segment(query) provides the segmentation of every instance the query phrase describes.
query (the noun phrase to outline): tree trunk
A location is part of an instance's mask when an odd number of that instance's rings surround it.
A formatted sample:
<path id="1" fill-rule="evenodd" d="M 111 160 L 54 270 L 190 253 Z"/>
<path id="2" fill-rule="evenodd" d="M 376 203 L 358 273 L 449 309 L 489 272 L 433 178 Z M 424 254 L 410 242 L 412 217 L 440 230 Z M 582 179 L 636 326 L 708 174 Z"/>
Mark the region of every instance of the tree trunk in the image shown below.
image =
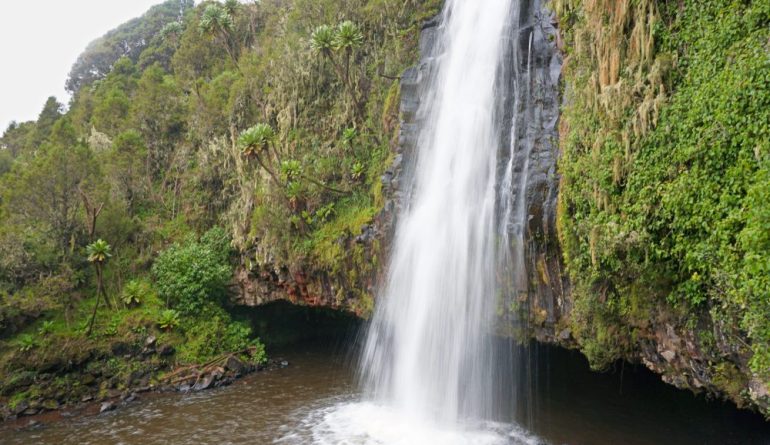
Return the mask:
<path id="1" fill-rule="evenodd" d="M 306 180 L 318 186 L 333 192 L 341 194 L 350 194 L 351 192 L 352 191 L 338 189 L 331 186 L 325 184 L 320 181 L 311 178 L 305 175 L 300 175 L 301 178 Z"/>
<path id="2" fill-rule="evenodd" d="M 97 311 L 99 305 L 99 301 L 102 291 L 102 285 L 101 266 L 97 263 L 96 267 L 97 273 L 97 284 L 96 301 L 92 315 L 86 335 L 88 337 L 90 336 L 92 331 Z"/>

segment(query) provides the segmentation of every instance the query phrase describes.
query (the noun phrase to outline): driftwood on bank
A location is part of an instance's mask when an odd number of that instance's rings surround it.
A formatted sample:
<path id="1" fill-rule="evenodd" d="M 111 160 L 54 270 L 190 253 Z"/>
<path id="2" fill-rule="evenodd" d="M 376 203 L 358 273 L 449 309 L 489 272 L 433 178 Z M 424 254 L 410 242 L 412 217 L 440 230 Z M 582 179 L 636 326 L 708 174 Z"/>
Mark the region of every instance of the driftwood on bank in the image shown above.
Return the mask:
<path id="1" fill-rule="evenodd" d="M 163 384 L 174 386 L 189 383 L 194 387 L 200 384 L 202 379 L 209 377 L 220 378 L 228 371 L 235 373 L 240 373 L 250 366 L 242 361 L 239 357 L 243 355 L 253 356 L 256 351 L 256 347 L 250 347 L 242 350 L 221 355 L 203 364 L 195 364 L 183 366 L 164 376 L 160 381 Z"/>

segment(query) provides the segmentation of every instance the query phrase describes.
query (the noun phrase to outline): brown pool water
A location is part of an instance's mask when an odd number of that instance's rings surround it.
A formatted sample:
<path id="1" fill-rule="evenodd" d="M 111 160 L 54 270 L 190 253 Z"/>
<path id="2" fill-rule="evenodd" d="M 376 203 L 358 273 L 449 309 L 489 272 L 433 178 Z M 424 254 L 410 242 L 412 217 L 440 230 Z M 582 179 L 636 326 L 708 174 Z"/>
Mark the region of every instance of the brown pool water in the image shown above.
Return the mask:
<path id="1" fill-rule="evenodd" d="M 636 445 L 651 444 L 735 445 L 770 444 L 770 425 L 758 417 L 718 402 L 710 402 L 660 383 L 656 376 L 631 367 L 608 374 L 591 373 L 581 357 L 568 351 L 540 348 L 531 367 L 535 385 L 529 392 L 530 413 L 499 422 L 454 429 L 413 424 L 384 407 L 362 402 L 351 365 L 345 355 L 327 347 L 313 346 L 280 355 L 291 363 L 287 368 L 251 375 L 228 387 L 192 394 L 175 394 L 138 400 L 118 410 L 100 415 L 65 420 L 29 430 L 17 430 L 9 425 L 0 426 L 0 444 L 179 444 L 322 444 L 326 445 L 499 444 L 555 444 L 587 445 L 619 444 Z"/>

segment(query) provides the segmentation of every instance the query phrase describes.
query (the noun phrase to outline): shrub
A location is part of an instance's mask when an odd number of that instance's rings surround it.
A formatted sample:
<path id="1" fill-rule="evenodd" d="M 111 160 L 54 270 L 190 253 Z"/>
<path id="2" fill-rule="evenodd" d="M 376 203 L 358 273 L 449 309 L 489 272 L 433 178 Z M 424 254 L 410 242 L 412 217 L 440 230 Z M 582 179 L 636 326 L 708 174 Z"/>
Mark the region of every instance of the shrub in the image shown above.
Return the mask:
<path id="1" fill-rule="evenodd" d="M 358 131 L 354 128 L 352 127 L 348 127 L 350 128 L 347 128 L 343 131 L 342 136 L 343 140 L 346 145 L 352 145 L 355 140 L 358 136 Z"/>
<path id="2" fill-rule="evenodd" d="M 336 49 L 351 49 L 362 45 L 364 41 L 363 34 L 358 26 L 351 21 L 347 20 L 342 22 L 338 25 L 334 39 L 334 45 Z"/>
<path id="3" fill-rule="evenodd" d="M 167 301 L 167 305 L 176 307 L 182 314 L 197 314 L 213 304 L 221 303 L 227 292 L 226 286 L 232 275 L 232 266 L 227 262 L 230 252 L 229 239 L 222 229 L 216 228 L 206 233 L 199 242 L 192 241 L 183 246 L 176 244 L 161 253 L 152 268 L 159 296 Z"/>
<path id="4" fill-rule="evenodd" d="M 363 163 L 358 161 L 353 164 L 353 165 L 351 169 L 351 178 L 356 181 L 361 179 L 364 177 L 365 173 L 365 167 Z"/>
<path id="5" fill-rule="evenodd" d="M 150 283 L 143 280 L 130 280 L 124 287 L 122 292 L 121 299 L 126 306 L 137 306 L 146 300 L 149 295 L 153 292 Z"/>
<path id="6" fill-rule="evenodd" d="M 38 334 L 42 336 L 47 335 L 53 332 L 54 328 L 54 322 L 50 320 L 43 322 L 38 330 Z"/>
<path id="7" fill-rule="evenodd" d="M 161 330 L 168 331 L 173 329 L 179 326 L 180 322 L 179 317 L 179 312 L 173 309 L 166 309 L 159 314 L 159 317 L 157 322 L 158 326 Z"/>
<path id="8" fill-rule="evenodd" d="M 250 350 L 254 351 L 250 359 L 259 364 L 265 359 L 264 347 L 258 340 L 250 338 L 252 328 L 242 323 L 232 321 L 227 313 L 220 309 L 212 316 L 205 319 L 197 318 L 187 320 L 184 327 L 186 332 L 187 340 L 180 349 L 180 357 L 183 362 L 201 363 L 226 353 Z"/>
<path id="9" fill-rule="evenodd" d="M 335 48 L 336 30 L 328 25 L 320 25 L 311 34 L 310 42 L 312 49 L 320 53 L 329 53 Z"/>
<path id="10" fill-rule="evenodd" d="M 17 342 L 17 346 L 19 351 L 24 352 L 28 352 L 38 346 L 37 340 L 30 334 L 23 334 L 18 337 Z"/>
<path id="11" fill-rule="evenodd" d="M 243 155 L 247 157 L 254 157 L 266 150 L 275 138 L 276 136 L 272 127 L 264 123 L 259 123 L 243 131 L 238 138 L 238 142 L 242 150 Z"/>
<path id="12" fill-rule="evenodd" d="M 280 169 L 282 179 L 287 182 L 293 181 L 300 177 L 302 173 L 302 167 L 299 161 L 295 160 L 288 160 L 281 163 L 281 171 Z"/>

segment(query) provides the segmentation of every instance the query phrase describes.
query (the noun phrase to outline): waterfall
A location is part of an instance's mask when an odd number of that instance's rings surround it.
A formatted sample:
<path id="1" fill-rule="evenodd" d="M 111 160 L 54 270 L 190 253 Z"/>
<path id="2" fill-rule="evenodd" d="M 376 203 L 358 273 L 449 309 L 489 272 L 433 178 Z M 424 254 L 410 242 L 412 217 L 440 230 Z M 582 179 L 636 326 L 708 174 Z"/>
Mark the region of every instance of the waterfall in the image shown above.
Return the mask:
<path id="1" fill-rule="evenodd" d="M 362 363 L 365 385 L 375 400 L 390 405 L 411 418 L 450 424 L 463 419 L 486 419 L 492 415 L 496 404 L 494 377 L 496 359 L 492 336 L 500 290 L 499 273 L 511 274 L 512 269 L 501 271 L 499 266 L 514 267 L 514 287 L 527 289 L 523 258 L 523 236 L 526 221 L 523 189 L 526 185 L 526 153 L 515 152 L 517 117 L 506 124 L 503 117 L 511 114 L 504 111 L 509 88 L 520 88 L 517 68 L 512 77 L 506 62 L 519 57 L 511 40 L 511 24 L 519 12 L 511 0 L 448 0 L 441 17 L 434 66 L 430 72 L 417 114 L 420 124 L 413 181 L 409 198 L 398 220 L 386 281 L 378 300 L 365 344 Z M 508 138 L 510 149 L 502 187 L 498 187 L 501 147 Z M 525 162 L 516 185 L 512 185 L 515 159 Z M 515 93 L 514 107 L 519 107 L 520 95 Z"/>
<path id="2" fill-rule="evenodd" d="M 554 18 L 539 0 L 446 0 L 441 16 L 427 23 L 420 42 L 421 64 L 405 72 L 401 81 L 401 131 L 396 166 L 382 178 L 394 197 L 384 211 L 387 216 L 397 211 L 388 264 L 363 343 L 359 370 L 364 394 L 313 410 L 303 422 L 310 426 L 314 444 L 412 445 L 423 444 L 455 445 L 542 444 L 518 425 L 533 426 L 533 387 L 538 375 L 530 361 L 533 352 L 500 337 L 528 329 L 529 310 L 536 307 L 538 317 L 548 319 L 554 308 L 537 304 L 538 295 L 554 295 L 545 260 L 553 225 L 557 178 L 555 172 L 558 111 L 558 78 L 562 62 L 555 44 Z M 303 443 L 300 436 L 288 435 L 286 443 Z M 543 271 L 537 280 L 531 279 L 535 270 Z"/>

